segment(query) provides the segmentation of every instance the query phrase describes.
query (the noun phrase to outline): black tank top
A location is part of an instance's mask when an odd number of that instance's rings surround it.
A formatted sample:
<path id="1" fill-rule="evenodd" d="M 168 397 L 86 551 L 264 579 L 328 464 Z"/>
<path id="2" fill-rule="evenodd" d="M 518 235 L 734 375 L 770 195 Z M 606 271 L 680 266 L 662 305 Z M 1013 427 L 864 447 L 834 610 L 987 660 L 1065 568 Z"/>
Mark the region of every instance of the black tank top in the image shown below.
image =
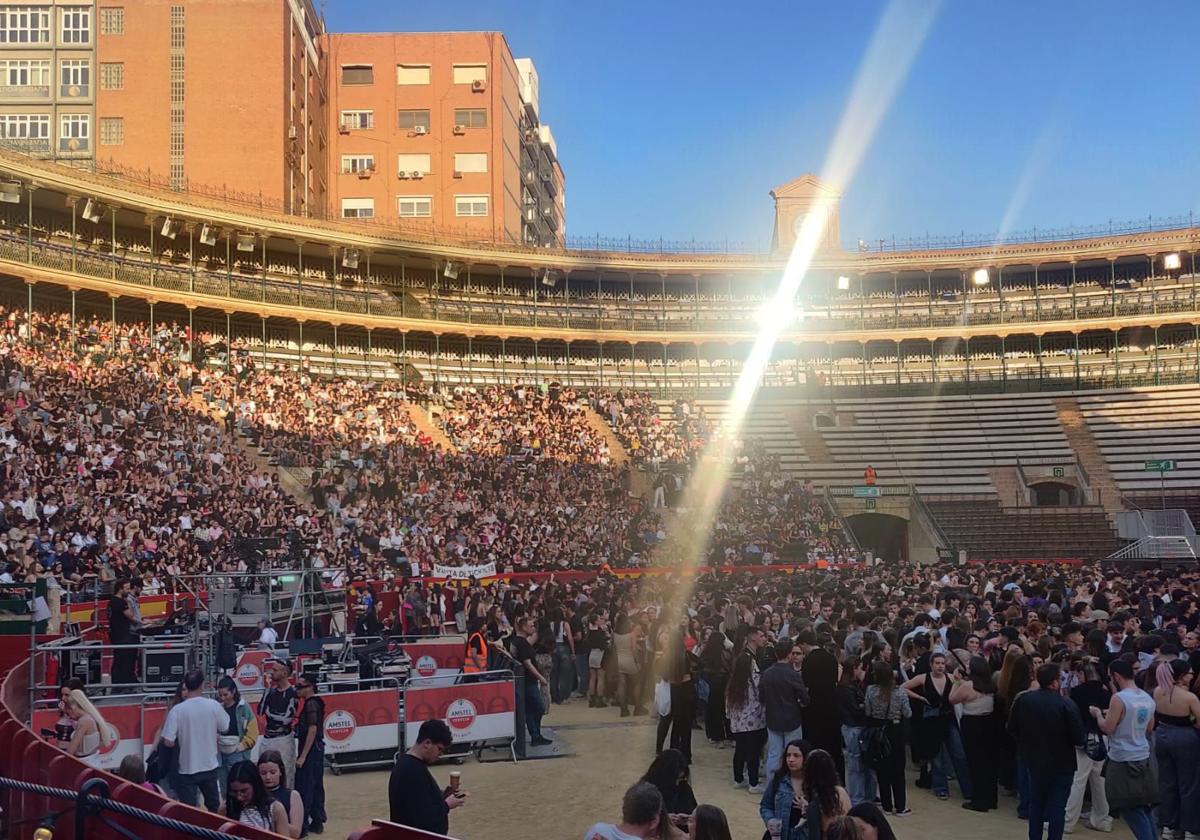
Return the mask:
<path id="1" fill-rule="evenodd" d="M 291 817 L 290 810 L 292 789 L 281 786 L 269 791 L 274 800 L 279 802 L 283 807 L 285 812 L 288 816 L 289 822 L 291 821 Z"/>

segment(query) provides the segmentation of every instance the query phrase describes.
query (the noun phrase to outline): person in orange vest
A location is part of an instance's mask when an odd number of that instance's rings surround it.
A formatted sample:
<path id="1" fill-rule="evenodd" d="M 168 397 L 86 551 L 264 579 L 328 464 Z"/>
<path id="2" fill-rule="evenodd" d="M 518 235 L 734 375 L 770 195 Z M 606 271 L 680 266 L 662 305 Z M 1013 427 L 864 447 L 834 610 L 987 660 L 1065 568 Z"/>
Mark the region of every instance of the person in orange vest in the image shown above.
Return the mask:
<path id="1" fill-rule="evenodd" d="M 874 486 L 876 483 L 877 474 L 873 466 L 868 465 L 864 471 L 864 483 L 868 486 Z"/>
<path id="2" fill-rule="evenodd" d="M 484 634 L 484 625 L 480 619 L 474 617 L 471 622 L 472 629 L 467 640 L 463 668 L 463 674 L 475 674 L 484 672 L 488 670 L 488 653 L 487 640 Z"/>

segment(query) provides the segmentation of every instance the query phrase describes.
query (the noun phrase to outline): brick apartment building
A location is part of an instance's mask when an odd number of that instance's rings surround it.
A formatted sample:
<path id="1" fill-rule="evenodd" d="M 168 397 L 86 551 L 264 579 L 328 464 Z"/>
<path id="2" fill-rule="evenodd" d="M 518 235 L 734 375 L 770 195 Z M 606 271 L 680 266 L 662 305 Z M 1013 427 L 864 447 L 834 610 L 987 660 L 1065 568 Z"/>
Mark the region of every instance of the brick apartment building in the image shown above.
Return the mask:
<path id="1" fill-rule="evenodd" d="M 366 218 L 536 246 L 561 245 L 564 234 L 563 175 L 552 134 L 539 120 L 536 70 L 529 59 L 514 59 L 502 33 L 327 34 L 311 0 L 129 0 L 0 2 L 0 141 L 36 155 L 103 169 L 129 168 L 153 173 L 177 188 L 200 187 L 256 196 L 297 215 Z"/>

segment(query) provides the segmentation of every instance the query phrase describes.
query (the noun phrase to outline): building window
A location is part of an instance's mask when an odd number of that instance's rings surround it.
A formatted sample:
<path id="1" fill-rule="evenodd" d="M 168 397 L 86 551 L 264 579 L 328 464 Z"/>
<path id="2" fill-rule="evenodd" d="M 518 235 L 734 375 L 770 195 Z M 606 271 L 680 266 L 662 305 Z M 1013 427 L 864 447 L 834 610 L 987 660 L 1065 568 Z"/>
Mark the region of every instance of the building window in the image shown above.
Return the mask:
<path id="1" fill-rule="evenodd" d="M 454 113 L 454 124 L 466 128 L 486 128 L 487 124 L 487 113 L 485 109 L 456 109 Z"/>
<path id="2" fill-rule="evenodd" d="M 398 202 L 398 215 L 402 218 L 427 218 L 432 216 L 432 197 L 426 196 L 400 196 Z"/>
<path id="3" fill-rule="evenodd" d="M 124 35 L 124 7 L 108 7 L 99 9 L 100 21 L 100 34 L 105 35 Z"/>
<path id="4" fill-rule="evenodd" d="M 344 85 L 368 85 L 373 84 L 373 65 L 346 65 L 341 68 L 341 83 Z"/>
<path id="5" fill-rule="evenodd" d="M 67 114 L 61 116 L 59 151 L 64 152 L 72 152 L 87 151 L 90 147 L 90 114 Z"/>
<path id="6" fill-rule="evenodd" d="M 374 126 L 373 115 L 373 111 L 369 110 L 356 110 L 352 111 L 341 111 L 340 122 L 343 129 L 348 130 L 355 130 L 372 129 Z"/>
<path id="7" fill-rule="evenodd" d="M 80 97 L 86 97 L 90 95 L 90 61 L 86 59 L 62 60 L 60 67 L 60 96 L 69 98 Z"/>
<path id="8" fill-rule="evenodd" d="M 420 64 L 399 64 L 397 67 L 397 85 L 430 85 L 431 69 L 430 65 Z"/>
<path id="9" fill-rule="evenodd" d="M 343 218 L 374 218 L 374 198 L 344 198 L 341 203 L 342 215 Z"/>
<path id="10" fill-rule="evenodd" d="M 124 127 L 123 118 L 119 117 L 105 117 L 99 119 L 99 126 L 100 132 L 99 141 L 101 145 L 122 145 L 124 137 Z"/>
<path id="11" fill-rule="evenodd" d="M 61 44 L 90 44 L 90 28 L 91 12 L 90 8 L 63 8 L 62 13 Z"/>
<path id="12" fill-rule="evenodd" d="M 456 217 L 483 217 L 488 215 L 489 196 L 485 195 L 455 195 Z"/>
<path id="13" fill-rule="evenodd" d="M 341 158 L 341 169 L 342 173 L 356 173 L 366 171 L 374 171 L 375 164 L 373 155 L 343 155 Z"/>
<path id="14" fill-rule="evenodd" d="M 102 90 L 122 90 L 124 87 L 124 67 L 123 63 L 117 62 L 107 62 L 99 64 L 100 74 L 100 85 Z"/>
<path id="15" fill-rule="evenodd" d="M 0 43 L 18 44 L 50 43 L 50 13 L 48 8 L 12 7 L 0 7 Z"/>
<path id="16" fill-rule="evenodd" d="M 453 84 L 472 84 L 475 82 L 486 82 L 487 78 L 487 66 L 483 64 L 455 64 L 453 67 Z"/>
<path id="17" fill-rule="evenodd" d="M 431 156 L 428 154 L 400 154 L 398 157 L 398 171 L 402 173 L 411 173 L 416 172 L 422 174 L 428 174 L 431 170 Z"/>
<path id="18" fill-rule="evenodd" d="M 423 130 L 428 133 L 431 123 L 429 110 L 402 110 L 398 112 L 398 126 L 400 130 L 416 131 Z"/>
<path id="19" fill-rule="evenodd" d="M 454 171 L 462 173 L 485 173 L 488 171 L 487 166 L 487 153 L 461 153 L 454 156 Z"/>
<path id="20" fill-rule="evenodd" d="M 49 60 L 7 60 L 0 62 L 0 85 L 12 87 L 42 87 L 49 88 L 51 63 Z"/>
<path id="21" fill-rule="evenodd" d="M 46 141 L 41 143 L 34 142 L 28 145 L 35 146 L 41 145 L 47 147 L 50 134 L 50 115 L 1 114 L 0 119 L 0 138 L 27 141 Z"/>

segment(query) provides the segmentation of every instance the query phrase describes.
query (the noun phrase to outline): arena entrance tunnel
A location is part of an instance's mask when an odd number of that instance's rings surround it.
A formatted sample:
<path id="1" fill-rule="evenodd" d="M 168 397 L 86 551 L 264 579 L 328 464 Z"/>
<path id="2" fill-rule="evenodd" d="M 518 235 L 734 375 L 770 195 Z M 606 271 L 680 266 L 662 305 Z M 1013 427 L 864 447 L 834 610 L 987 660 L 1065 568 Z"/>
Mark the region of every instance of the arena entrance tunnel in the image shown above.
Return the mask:
<path id="1" fill-rule="evenodd" d="M 862 548 L 873 552 L 875 556 L 887 563 L 907 562 L 909 551 L 909 522 L 904 518 L 890 514 L 875 512 L 869 512 L 847 516 L 846 521 Z"/>

